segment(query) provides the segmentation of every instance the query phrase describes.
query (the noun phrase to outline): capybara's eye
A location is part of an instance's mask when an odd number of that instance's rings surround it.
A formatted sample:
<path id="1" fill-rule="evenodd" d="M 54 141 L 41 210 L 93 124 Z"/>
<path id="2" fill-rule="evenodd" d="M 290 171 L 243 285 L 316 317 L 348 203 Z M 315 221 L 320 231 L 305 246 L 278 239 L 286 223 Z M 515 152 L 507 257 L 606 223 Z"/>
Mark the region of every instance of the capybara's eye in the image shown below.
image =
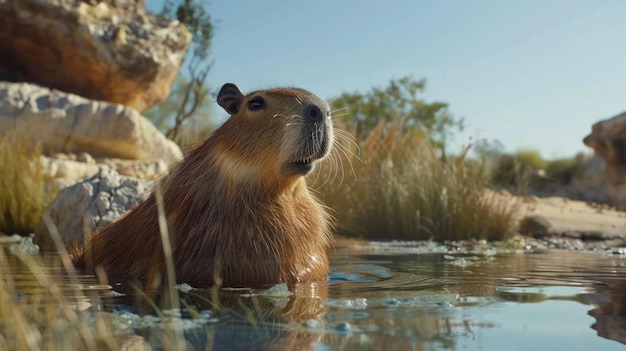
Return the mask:
<path id="1" fill-rule="evenodd" d="M 265 103 L 263 98 L 259 96 L 257 96 L 248 101 L 248 108 L 253 111 L 256 111 L 264 108 L 265 107 Z"/>

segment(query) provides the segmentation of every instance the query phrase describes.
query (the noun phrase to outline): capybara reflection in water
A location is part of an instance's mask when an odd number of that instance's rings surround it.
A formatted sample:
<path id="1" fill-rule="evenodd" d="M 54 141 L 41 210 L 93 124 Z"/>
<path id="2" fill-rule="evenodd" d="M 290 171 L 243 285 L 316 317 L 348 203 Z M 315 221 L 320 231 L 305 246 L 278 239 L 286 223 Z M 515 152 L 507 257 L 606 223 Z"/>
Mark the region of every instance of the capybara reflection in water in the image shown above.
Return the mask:
<path id="1" fill-rule="evenodd" d="M 220 90 L 216 101 L 232 116 L 207 138 L 193 147 L 182 161 L 158 185 L 162 190 L 164 211 L 170 238 L 176 281 L 210 285 L 219 282 L 227 286 L 246 286 L 258 284 L 291 283 L 326 279 L 330 266 L 326 252 L 331 240 L 331 219 L 326 209 L 308 190 L 304 177 L 312 171 L 316 163 L 328 155 L 333 143 L 333 131 L 329 107 L 326 103 L 308 91 L 296 88 L 282 88 L 256 91 L 244 96 L 235 84 L 227 83 Z M 142 279 L 165 275 L 166 268 L 158 220 L 157 200 L 154 191 L 149 198 L 109 225 L 97 231 L 77 261 L 79 265 L 88 263 L 89 268 L 102 267 L 107 274 Z"/>

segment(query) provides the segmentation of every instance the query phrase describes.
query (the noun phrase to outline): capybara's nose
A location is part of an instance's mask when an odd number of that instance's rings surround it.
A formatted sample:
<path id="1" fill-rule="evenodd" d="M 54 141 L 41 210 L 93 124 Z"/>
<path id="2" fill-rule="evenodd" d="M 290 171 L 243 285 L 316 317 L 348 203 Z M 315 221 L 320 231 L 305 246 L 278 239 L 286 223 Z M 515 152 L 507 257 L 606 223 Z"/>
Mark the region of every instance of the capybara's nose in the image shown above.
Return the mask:
<path id="1" fill-rule="evenodd" d="M 324 116 L 321 110 L 318 106 L 313 104 L 310 104 L 305 107 L 304 112 L 304 116 L 306 121 L 314 123 L 316 122 L 320 122 L 323 120 Z"/>

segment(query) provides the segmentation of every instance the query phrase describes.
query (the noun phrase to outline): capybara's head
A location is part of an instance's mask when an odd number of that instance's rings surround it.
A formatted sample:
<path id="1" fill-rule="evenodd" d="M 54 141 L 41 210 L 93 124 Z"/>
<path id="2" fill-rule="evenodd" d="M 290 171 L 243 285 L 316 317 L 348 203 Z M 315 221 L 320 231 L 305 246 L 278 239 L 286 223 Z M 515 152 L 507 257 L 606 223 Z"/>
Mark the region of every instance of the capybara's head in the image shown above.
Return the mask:
<path id="1" fill-rule="evenodd" d="M 272 178 L 279 181 L 304 176 L 313 170 L 315 163 L 329 154 L 333 141 L 333 132 L 329 105 L 308 91 L 297 88 L 282 88 L 254 91 L 244 96 L 235 84 L 229 83 L 223 85 L 216 100 L 231 116 L 224 126 L 230 135 L 226 140 L 227 145 L 220 145 L 220 157 L 227 157 L 221 162 L 228 164 L 238 178 L 258 177 L 261 173 L 266 181 Z"/>

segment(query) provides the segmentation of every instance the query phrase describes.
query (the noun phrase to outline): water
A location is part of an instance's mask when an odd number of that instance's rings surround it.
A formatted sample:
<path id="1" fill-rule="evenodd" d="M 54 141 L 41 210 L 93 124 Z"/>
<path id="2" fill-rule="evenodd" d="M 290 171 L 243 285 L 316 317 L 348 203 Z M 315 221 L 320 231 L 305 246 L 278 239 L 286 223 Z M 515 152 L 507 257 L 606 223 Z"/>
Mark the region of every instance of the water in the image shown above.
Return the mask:
<path id="1" fill-rule="evenodd" d="M 328 281 L 298 285 L 294 287 L 279 286 L 269 289 L 196 289 L 183 285 L 178 286 L 183 310 L 164 310 L 167 318 L 155 313 L 144 297 L 137 295 L 128 285 L 112 283 L 114 294 L 98 285 L 92 276 L 80 276 L 80 282 L 91 293 L 88 307 L 110 313 L 119 332 L 143 336 L 155 349 L 162 349 L 168 330 L 177 330 L 184 334 L 187 349 L 238 350 L 578 350 L 624 350 L 626 341 L 626 257 L 620 252 L 589 252 L 553 250 L 536 253 L 525 251 L 514 252 L 490 249 L 482 250 L 460 250 L 429 244 L 418 244 L 372 245 L 356 249 L 337 249 L 331 256 L 333 271 Z M 27 275 L 18 269 L 4 272 L 13 275 L 25 295 L 33 292 Z M 46 260 L 54 273 L 69 283 L 52 257 Z M 168 299 L 156 297 L 155 303 L 161 304 Z M 9 265 L 20 266 L 9 258 Z"/>

